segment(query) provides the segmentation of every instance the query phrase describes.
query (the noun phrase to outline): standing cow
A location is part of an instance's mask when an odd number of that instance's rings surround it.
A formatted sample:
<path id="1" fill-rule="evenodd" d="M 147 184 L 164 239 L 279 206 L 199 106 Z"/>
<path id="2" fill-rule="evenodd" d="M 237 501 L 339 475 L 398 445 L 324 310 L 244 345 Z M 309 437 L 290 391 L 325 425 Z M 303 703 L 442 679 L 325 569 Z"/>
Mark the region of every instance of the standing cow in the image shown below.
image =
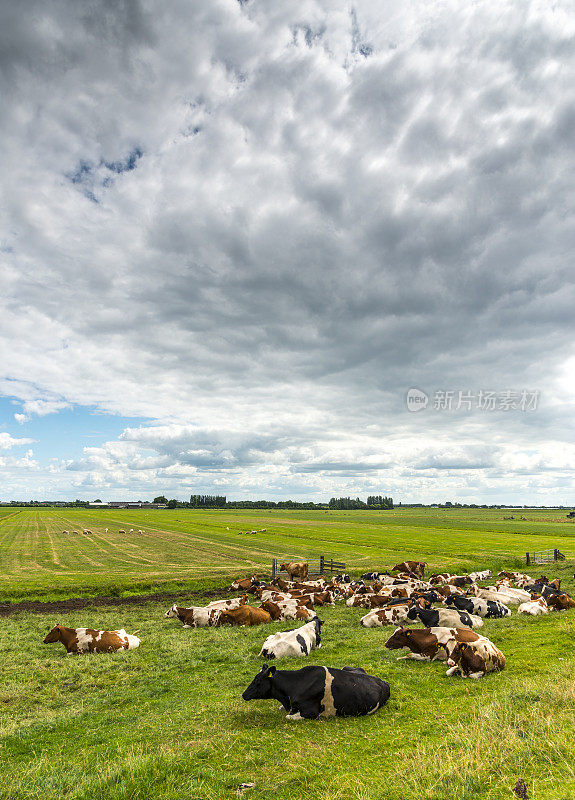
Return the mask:
<path id="1" fill-rule="evenodd" d="M 304 580 L 308 577 L 309 570 L 309 566 L 308 562 L 288 562 L 280 564 L 280 571 L 286 571 L 290 580 L 297 578 Z"/>

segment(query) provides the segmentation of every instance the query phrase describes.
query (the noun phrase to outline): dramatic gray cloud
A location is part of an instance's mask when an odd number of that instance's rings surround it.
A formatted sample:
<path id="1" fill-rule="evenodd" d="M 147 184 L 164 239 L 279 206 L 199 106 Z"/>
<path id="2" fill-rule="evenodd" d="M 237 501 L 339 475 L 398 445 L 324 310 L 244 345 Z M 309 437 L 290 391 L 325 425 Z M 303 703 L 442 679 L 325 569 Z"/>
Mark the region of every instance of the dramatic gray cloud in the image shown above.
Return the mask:
<path id="1" fill-rule="evenodd" d="M 571 257 L 574 241 L 575 16 L 571 4 L 382 2 L 187 0 L 47 4 L 30 1 L 0 7 L 0 76 L 4 228 L 0 229 L 2 393 L 23 401 L 14 418 L 24 432 L 29 418 L 79 405 L 151 421 L 72 460 L 56 459 L 46 470 L 45 491 L 65 494 L 101 490 L 148 494 L 161 483 L 183 497 L 189 490 L 220 488 L 235 496 L 304 496 L 381 491 L 409 500 L 502 498 L 542 502 L 569 502 L 573 495 L 574 275 Z M 427 391 L 541 391 L 535 411 L 436 410 L 408 413 L 404 395 L 411 386 Z"/>

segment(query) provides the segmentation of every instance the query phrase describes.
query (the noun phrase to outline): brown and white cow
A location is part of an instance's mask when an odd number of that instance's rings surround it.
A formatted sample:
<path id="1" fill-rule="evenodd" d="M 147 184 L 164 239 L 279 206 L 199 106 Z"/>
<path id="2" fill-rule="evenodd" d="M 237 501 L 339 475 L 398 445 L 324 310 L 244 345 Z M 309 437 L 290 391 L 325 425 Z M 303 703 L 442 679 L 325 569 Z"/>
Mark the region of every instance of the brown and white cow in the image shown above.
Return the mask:
<path id="1" fill-rule="evenodd" d="M 469 628 L 458 628 L 436 627 L 409 630 L 399 626 L 385 643 L 385 647 L 392 650 L 406 648 L 410 650 L 409 654 L 398 659 L 410 659 L 426 661 L 441 660 L 446 660 L 448 656 L 446 648 L 449 643 L 460 642 L 472 642 L 481 637 Z"/>
<path id="2" fill-rule="evenodd" d="M 207 608 L 223 610 L 226 609 L 236 608 L 247 603 L 249 598 L 248 599 L 247 593 L 238 598 L 231 598 L 223 600 L 214 601 L 207 604 Z"/>
<path id="3" fill-rule="evenodd" d="M 241 591 L 248 592 L 253 591 L 254 587 L 258 585 L 258 580 L 257 575 L 254 575 L 249 578 L 238 578 L 233 581 L 228 590 L 231 591 Z"/>
<path id="4" fill-rule="evenodd" d="M 571 608 L 575 608 L 575 600 L 567 594 L 553 595 L 549 595 L 547 598 L 547 602 L 550 610 L 558 610 L 556 611 L 566 610 Z"/>
<path id="5" fill-rule="evenodd" d="M 112 652 L 120 650 L 129 650 L 138 648 L 141 640 L 136 636 L 128 633 L 123 629 L 110 631 L 84 628 L 67 628 L 57 623 L 42 641 L 46 644 L 61 641 L 66 648 L 68 654 L 72 654 L 92 652 Z"/>
<path id="6" fill-rule="evenodd" d="M 216 608 L 202 607 L 178 607 L 175 603 L 164 615 L 165 618 L 178 618 L 182 623 L 184 628 L 192 628 L 217 626 L 222 611 Z"/>
<path id="7" fill-rule="evenodd" d="M 221 611 L 218 624 L 221 626 L 228 624 L 234 626 L 250 626 L 270 623 L 272 619 L 270 614 L 262 608 L 257 608 L 247 605 L 243 605 L 234 609 Z"/>
<path id="8" fill-rule="evenodd" d="M 414 576 L 419 578 L 423 578 L 426 564 L 426 562 L 412 561 L 405 561 L 392 567 L 392 571 L 407 572 L 410 576 Z"/>
<path id="9" fill-rule="evenodd" d="M 534 596 L 531 600 L 520 604 L 518 608 L 518 614 L 525 614 L 535 616 L 549 614 L 548 602 L 541 596 Z"/>
<path id="10" fill-rule="evenodd" d="M 378 609 L 374 609 L 360 619 L 360 625 L 367 628 L 378 627 L 383 627 L 387 625 L 398 624 L 406 620 L 410 605 L 406 604 L 398 604 L 389 607 Z"/>
<path id="11" fill-rule="evenodd" d="M 280 564 L 280 571 L 286 571 L 290 580 L 293 580 L 294 577 L 304 580 L 308 578 L 309 566 L 308 562 L 301 562 L 288 562 Z"/>
<path id="12" fill-rule="evenodd" d="M 317 616 L 315 611 L 299 604 L 295 601 L 266 601 L 259 607 L 271 615 L 272 620 L 304 620 L 309 621 Z"/>
<path id="13" fill-rule="evenodd" d="M 480 636 L 477 640 L 470 642 L 458 642 L 451 647 L 448 646 L 448 669 L 446 673 L 449 677 L 458 673 L 463 677 L 477 679 L 490 672 L 504 670 L 506 662 L 505 656 L 488 638 Z"/>

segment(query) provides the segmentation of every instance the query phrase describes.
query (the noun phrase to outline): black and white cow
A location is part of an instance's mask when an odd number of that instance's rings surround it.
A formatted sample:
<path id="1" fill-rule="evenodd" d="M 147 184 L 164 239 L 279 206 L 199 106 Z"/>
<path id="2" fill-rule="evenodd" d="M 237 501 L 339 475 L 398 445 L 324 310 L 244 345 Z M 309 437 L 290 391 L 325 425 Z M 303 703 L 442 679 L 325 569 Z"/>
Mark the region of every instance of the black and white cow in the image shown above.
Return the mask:
<path id="1" fill-rule="evenodd" d="M 382 579 L 387 576 L 389 576 L 389 572 L 367 572 L 361 575 L 361 581 L 373 581 Z"/>
<path id="2" fill-rule="evenodd" d="M 300 657 L 309 655 L 312 649 L 321 648 L 321 638 L 320 634 L 323 621 L 316 617 L 314 620 L 298 628 L 288 631 L 275 633 L 267 637 L 259 654 L 262 658 L 269 659 L 287 657 Z"/>
<path id="3" fill-rule="evenodd" d="M 451 594 L 444 601 L 446 606 L 470 613 L 485 618 L 500 618 L 511 614 L 510 609 L 505 605 L 499 602 L 486 600 L 481 598 L 473 597 L 466 597 L 462 595 L 457 595 Z"/>
<path id="4" fill-rule="evenodd" d="M 425 627 L 451 627 L 458 628 L 462 627 L 477 628 L 482 627 L 484 623 L 481 617 L 456 609 L 422 609 L 415 606 L 408 610 L 406 617 L 409 620 L 415 621 L 418 617 Z"/>
<path id="5" fill-rule="evenodd" d="M 350 576 L 347 574 L 337 574 L 333 579 L 333 583 L 337 584 L 346 583 L 350 583 L 351 581 Z"/>
<path id="6" fill-rule="evenodd" d="M 275 666 L 264 664 L 261 670 L 242 694 L 243 700 L 262 699 L 273 699 L 280 702 L 285 710 L 289 712 L 285 718 L 292 720 L 311 719 L 335 716 L 361 716 L 374 713 L 386 703 L 390 695 L 390 684 L 378 678 L 369 675 L 361 668 L 346 667 L 339 669 L 322 666 L 307 666 L 298 670 L 276 670 Z"/>

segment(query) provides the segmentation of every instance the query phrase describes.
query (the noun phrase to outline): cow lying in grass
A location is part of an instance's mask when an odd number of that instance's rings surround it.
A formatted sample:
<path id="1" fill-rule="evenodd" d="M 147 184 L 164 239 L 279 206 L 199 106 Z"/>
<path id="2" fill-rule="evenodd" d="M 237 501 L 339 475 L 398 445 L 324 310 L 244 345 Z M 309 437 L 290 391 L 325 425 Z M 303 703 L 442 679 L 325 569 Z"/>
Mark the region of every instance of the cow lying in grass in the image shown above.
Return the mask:
<path id="1" fill-rule="evenodd" d="M 553 594 L 546 597 L 549 609 L 560 611 L 575 608 L 575 600 L 569 595 L 565 593 L 561 594 Z"/>
<path id="2" fill-rule="evenodd" d="M 411 576 L 418 578 L 423 578 L 425 570 L 426 562 L 410 561 L 404 561 L 392 567 L 392 571 L 398 571 L 402 573 L 404 572 Z"/>
<path id="3" fill-rule="evenodd" d="M 386 703 L 390 695 L 390 687 L 388 683 L 376 677 L 368 675 L 363 669 L 346 667 L 339 669 L 321 666 L 309 666 L 293 671 L 276 669 L 265 664 L 242 694 L 242 698 L 247 701 L 254 699 L 272 699 L 280 702 L 284 709 L 289 712 L 285 718 L 292 720 L 311 719 L 336 716 L 361 716 L 374 713 Z"/>
<path id="4" fill-rule="evenodd" d="M 266 659 L 308 656 L 312 649 L 321 648 L 321 639 L 320 632 L 323 621 L 316 617 L 314 620 L 294 630 L 272 634 L 265 640 L 259 655 Z"/>
<path id="5" fill-rule="evenodd" d="M 486 637 L 480 637 L 475 642 L 458 642 L 451 647 L 447 646 L 448 654 L 448 669 L 446 673 L 449 676 L 459 674 L 463 677 L 475 679 L 485 676 L 488 672 L 500 671 L 505 668 L 506 661 L 502 652 Z"/>
<path id="6" fill-rule="evenodd" d="M 411 651 L 408 655 L 402 656 L 397 660 L 410 659 L 426 661 L 441 660 L 446 660 L 448 656 L 445 647 L 448 642 L 472 642 L 477 640 L 481 637 L 469 628 L 432 627 L 430 628 L 409 630 L 399 626 L 385 643 L 385 647 L 393 650 L 407 648 Z"/>
<path id="7" fill-rule="evenodd" d="M 112 652 L 120 650 L 129 650 L 138 648 L 140 644 L 140 639 L 134 635 L 126 633 L 124 629 L 109 631 L 84 628 L 67 628 L 57 623 L 42 641 L 46 644 L 61 641 L 66 648 L 68 654 L 72 654 L 92 652 Z"/>
<path id="8" fill-rule="evenodd" d="M 485 618 L 500 618 L 511 614 L 511 610 L 501 602 L 488 600 L 482 598 L 472 597 L 467 597 L 460 595 L 451 595 L 444 600 L 446 606 L 455 608 Z"/>
<path id="9" fill-rule="evenodd" d="M 207 608 L 223 610 L 229 609 L 236 608 L 247 603 L 249 598 L 248 599 L 247 593 L 238 598 L 233 598 L 215 601 L 213 601 L 207 604 Z"/>
<path id="10" fill-rule="evenodd" d="M 543 597 L 534 596 L 530 601 L 520 604 L 518 608 L 518 614 L 524 614 L 536 616 L 541 615 L 545 615 L 549 613 L 549 610 L 547 602 Z"/>
<path id="11" fill-rule="evenodd" d="M 468 576 L 471 580 L 473 582 L 485 580 L 491 577 L 491 571 L 488 569 L 483 571 L 471 572 Z"/>
<path id="12" fill-rule="evenodd" d="M 317 616 L 315 611 L 297 603 L 297 601 L 273 601 L 269 600 L 262 603 L 260 608 L 269 613 L 273 621 L 282 620 L 311 620 Z"/>
<path id="13" fill-rule="evenodd" d="M 401 623 L 407 619 L 407 614 L 410 609 L 410 605 L 403 603 L 380 609 L 374 609 L 360 619 L 360 625 L 367 628 L 380 627 Z"/>
<path id="14" fill-rule="evenodd" d="M 468 612 L 455 609 L 439 608 L 441 609 L 423 609 L 415 606 L 407 612 L 407 619 L 413 621 L 419 619 L 425 627 L 462 627 L 475 628 L 482 627 L 484 623 L 481 617 L 469 614 Z"/>
<path id="15" fill-rule="evenodd" d="M 176 618 L 182 622 L 184 628 L 214 627 L 218 625 L 220 616 L 222 612 L 221 609 L 206 607 L 178 607 L 175 603 L 164 615 L 165 618 Z"/>
<path id="16" fill-rule="evenodd" d="M 250 626 L 270 623 L 272 619 L 269 613 L 261 608 L 257 608 L 247 605 L 243 605 L 237 608 L 221 611 L 218 624 L 221 626 L 228 624 L 234 626 Z"/>
<path id="17" fill-rule="evenodd" d="M 238 578 L 233 581 L 229 588 L 229 591 L 238 591 L 250 592 L 254 590 L 254 588 L 260 585 L 257 575 L 254 575 L 249 578 Z"/>

